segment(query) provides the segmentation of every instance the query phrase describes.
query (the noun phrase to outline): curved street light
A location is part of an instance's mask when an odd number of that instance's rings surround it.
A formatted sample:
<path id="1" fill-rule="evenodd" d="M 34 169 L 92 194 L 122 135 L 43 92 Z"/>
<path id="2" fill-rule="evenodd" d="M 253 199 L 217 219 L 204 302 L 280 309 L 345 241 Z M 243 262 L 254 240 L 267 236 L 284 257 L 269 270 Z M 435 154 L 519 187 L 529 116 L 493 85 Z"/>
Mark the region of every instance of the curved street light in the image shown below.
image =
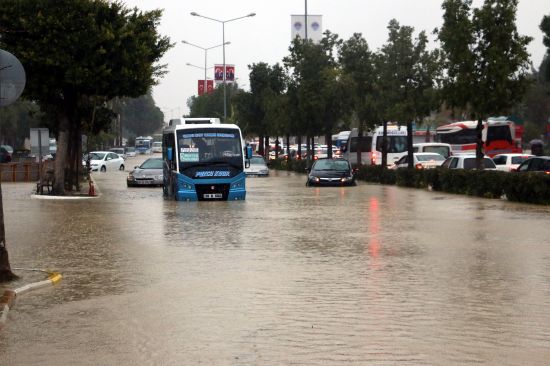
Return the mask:
<path id="1" fill-rule="evenodd" d="M 198 48 L 203 50 L 205 55 L 204 58 L 204 92 L 206 92 L 207 88 L 207 54 L 208 50 L 222 46 L 225 48 L 225 45 L 232 43 L 230 42 L 225 42 L 221 44 L 209 47 L 203 47 L 183 40 L 182 43 L 185 44 Z M 196 66 L 191 64 L 187 63 L 187 65 L 192 66 Z"/>
<path id="2" fill-rule="evenodd" d="M 190 15 L 199 17 L 214 21 L 222 24 L 222 34 L 223 56 L 223 80 L 224 102 L 224 123 L 227 117 L 226 93 L 226 73 L 225 52 L 225 23 L 249 17 L 252 17 L 256 15 L 256 13 L 250 13 L 246 15 L 226 20 L 221 20 L 201 15 L 195 12 L 191 12 Z"/>

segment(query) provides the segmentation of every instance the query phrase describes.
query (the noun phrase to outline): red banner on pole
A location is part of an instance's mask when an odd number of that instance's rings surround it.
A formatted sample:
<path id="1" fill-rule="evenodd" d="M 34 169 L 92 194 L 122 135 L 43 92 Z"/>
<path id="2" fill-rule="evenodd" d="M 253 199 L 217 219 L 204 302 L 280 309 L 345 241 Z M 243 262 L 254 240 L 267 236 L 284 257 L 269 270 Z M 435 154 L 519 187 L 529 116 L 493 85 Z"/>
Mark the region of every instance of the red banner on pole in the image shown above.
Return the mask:
<path id="1" fill-rule="evenodd" d="M 204 84 L 204 80 L 198 80 L 198 95 L 201 96 L 203 95 L 205 91 L 204 89 L 205 85 Z"/>
<path id="2" fill-rule="evenodd" d="M 205 85 L 204 84 L 204 80 L 198 80 L 198 95 L 201 96 L 205 94 L 205 90 L 204 89 Z M 213 92 L 214 88 L 214 84 L 213 80 L 207 80 L 206 85 L 206 93 L 209 94 Z"/>

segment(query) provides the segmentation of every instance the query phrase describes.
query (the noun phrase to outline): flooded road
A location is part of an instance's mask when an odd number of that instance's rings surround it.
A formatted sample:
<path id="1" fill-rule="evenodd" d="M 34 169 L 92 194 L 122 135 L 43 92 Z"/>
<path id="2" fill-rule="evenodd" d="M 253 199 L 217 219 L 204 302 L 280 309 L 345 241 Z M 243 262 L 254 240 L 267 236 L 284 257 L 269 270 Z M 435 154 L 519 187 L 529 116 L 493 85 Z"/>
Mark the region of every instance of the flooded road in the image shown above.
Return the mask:
<path id="1" fill-rule="evenodd" d="M 363 184 L 345 188 L 305 188 L 305 175 L 274 171 L 269 178 L 247 178 L 247 199 L 243 202 L 211 202 L 181 203 L 163 200 L 161 188 L 126 188 L 126 172 L 95 173 L 101 197 L 87 200 L 31 200 L 32 184 L 2 184 L 8 249 L 13 267 L 52 269 L 64 274 L 61 283 L 20 296 L 0 334 L 0 365 L 389 365 L 397 363 L 415 365 L 485 364 L 494 365 L 548 365 L 550 351 L 550 208 L 394 187 Z M 11 287 L 31 281 L 37 275 L 16 270 L 23 278 Z"/>

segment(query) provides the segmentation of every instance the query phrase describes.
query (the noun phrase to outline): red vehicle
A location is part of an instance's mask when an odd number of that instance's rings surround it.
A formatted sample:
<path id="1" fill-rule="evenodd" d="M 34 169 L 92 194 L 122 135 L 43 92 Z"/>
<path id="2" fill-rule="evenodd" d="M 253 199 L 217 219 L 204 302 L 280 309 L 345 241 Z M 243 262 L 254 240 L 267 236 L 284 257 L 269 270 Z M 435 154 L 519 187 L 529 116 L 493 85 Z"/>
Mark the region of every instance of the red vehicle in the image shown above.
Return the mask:
<path id="1" fill-rule="evenodd" d="M 498 154 L 511 153 L 522 153 L 521 143 L 522 131 L 521 126 L 517 126 L 514 122 L 504 118 L 494 118 L 483 122 L 482 139 L 484 144 L 483 146 L 485 155 L 492 157 Z M 436 130 L 436 140 L 440 142 L 450 144 L 452 147 L 453 154 L 470 154 L 475 153 L 477 140 L 477 121 L 461 121 L 438 127 Z"/>

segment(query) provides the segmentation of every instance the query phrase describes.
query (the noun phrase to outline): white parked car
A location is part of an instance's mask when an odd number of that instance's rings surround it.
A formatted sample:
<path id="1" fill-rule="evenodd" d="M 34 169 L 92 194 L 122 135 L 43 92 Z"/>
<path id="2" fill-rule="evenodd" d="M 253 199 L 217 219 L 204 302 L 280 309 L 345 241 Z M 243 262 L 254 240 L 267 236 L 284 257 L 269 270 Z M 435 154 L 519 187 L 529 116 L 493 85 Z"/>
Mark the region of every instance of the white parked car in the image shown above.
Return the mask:
<path id="1" fill-rule="evenodd" d="M 444 156 L 438 153 L 413 153 L 413 167 L 417 169 L 426 169 L 435 168 L 443 164 L 445 160 Z M 404 168 L 408 168 L 408 155 L 404 155 L 398 160 L 390 167 L 391 169 Z"/>
<path id="2" fill-rule="evenodd" d="M 509 172 L 513 171 L 518 168 L 519 165 L 529 158 L 533 157 L 533 155 L 529 154 L 511 153 L 506 154 L 500 154 L 493 157 L 493 160 L 496 166 L 496 169 L 499 170 Z"/>
<path id="3" fill-rule="evenodd" d="M 129 157 L 134 157 L 136 156 L 136 152 L 135 147 L 126 147 L 126 156 Z"/>
<path id="4" fill-rule="evenodd" d="M 88 158 L 90 162 L 90 169 L 93 171 L 98 171 L 105 172 L 108 170 L 119 170 L 123 171 L 125 167 L 124 164 L 124 159 L 117 154 L 113 152 L 107 151 L 94 151 L 86 155 L 82 162 L 83 166 L 86 167 L 87 162 Z"/>
<path id="5" fill-rule="evenodd" d="M 249 161 L 250 162 L 250 166 L 246 168 L 245 169 L 245 174 L 248 176 L 268 176 L 269 174 L 269 170 L 267 165 L 263 157 L 258 155 L 253 155 Z"/>
<path id="6" fill-rule="evenodd" d="M 476 155 L 470 154 L 461 155 L 451 156 L 445 160 L 441 166 L 444 168 L 455 169 L 476 169 Z M 483 160 L 485 170 L 496 170 L 496 166 L 492 159 L 488 157 L 484 157 Z"/>

